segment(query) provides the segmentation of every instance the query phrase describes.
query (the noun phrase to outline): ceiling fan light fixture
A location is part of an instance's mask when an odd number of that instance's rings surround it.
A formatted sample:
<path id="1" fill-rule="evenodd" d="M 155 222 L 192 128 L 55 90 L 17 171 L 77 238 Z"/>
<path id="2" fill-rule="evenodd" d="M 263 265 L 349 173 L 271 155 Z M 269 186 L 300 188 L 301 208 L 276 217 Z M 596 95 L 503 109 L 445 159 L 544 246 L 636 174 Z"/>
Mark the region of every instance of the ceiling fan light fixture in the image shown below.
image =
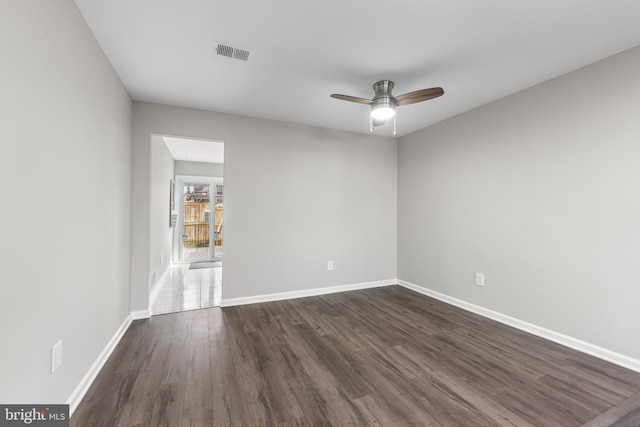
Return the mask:
<path id="1" fill-rule="evenodd" d="M 384 121 L 392 118 L 395 114 L 395 104 L 392 99 L 382 99 L 384 100 L 379 100 L 372 105 L 371 110 L 371 117 L 376 120 Z"/>

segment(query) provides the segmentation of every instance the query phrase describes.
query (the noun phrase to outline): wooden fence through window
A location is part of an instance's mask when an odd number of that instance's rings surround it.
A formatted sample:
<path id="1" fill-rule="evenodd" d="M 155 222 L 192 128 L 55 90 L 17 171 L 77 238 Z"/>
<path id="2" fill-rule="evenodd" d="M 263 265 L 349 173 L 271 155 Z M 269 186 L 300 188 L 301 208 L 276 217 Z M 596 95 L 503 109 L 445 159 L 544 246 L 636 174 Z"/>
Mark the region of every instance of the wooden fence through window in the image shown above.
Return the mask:
<path id="1" fill-rule="evenodd" d="M 209 206 L 209 202 L 184 202 L 184 209 L 183 243 L 186 248 L 200 247 L 207 247 L 209 244 L 209 223 L 211 220 L 208 210 Z M 215 230 L 216 235 L 215 242 L 216 247 L 222 245 L 222 206 L 215 208 Z"/>

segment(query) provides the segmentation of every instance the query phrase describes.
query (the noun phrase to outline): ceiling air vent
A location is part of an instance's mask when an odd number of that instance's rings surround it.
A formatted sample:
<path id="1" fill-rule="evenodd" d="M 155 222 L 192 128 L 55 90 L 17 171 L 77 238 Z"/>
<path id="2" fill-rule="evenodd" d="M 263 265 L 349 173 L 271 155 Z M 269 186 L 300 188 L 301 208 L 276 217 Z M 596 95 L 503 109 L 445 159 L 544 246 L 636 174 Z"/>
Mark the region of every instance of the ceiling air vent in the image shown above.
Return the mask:
<path id="1" fill-rule="evenodd" d="M 216 51 L 218 55 L 240 60 L 244 61 L 248 61 L 249 57 L 250 51 L 233 47 L 228 45 L 220 44 L 222 43 L 217 43 Z"/>

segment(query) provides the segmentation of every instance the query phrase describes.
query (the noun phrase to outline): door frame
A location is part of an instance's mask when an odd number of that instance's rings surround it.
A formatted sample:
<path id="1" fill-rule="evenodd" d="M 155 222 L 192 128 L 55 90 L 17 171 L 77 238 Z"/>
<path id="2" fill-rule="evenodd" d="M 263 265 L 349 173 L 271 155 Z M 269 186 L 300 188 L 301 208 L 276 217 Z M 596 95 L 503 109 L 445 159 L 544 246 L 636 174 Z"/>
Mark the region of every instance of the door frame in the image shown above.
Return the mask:
<path id="1" fill-rule="evenodd" d="M 175 228 L 174 226 L 173 247 L 173 257 L 175 264 L 187 264 L 192 262 L 205 261 L 214 261 L 215 229 L 215 196 L 216 184 L 223 184 L 223 177 L 212 177 L 184 175 L 175 175 L 175 183 L 176 191 L 174 192 L 176 211 L 178 216 Z M 209 224 L 209 239 L 210 255 L 209 259 L 185 260 L 182 259 L 183 252 L 182 235 L 184 223 L 184 187 L 186 183 L 203 184 L 210 184 L 210 206 L 211 218 Z"/>

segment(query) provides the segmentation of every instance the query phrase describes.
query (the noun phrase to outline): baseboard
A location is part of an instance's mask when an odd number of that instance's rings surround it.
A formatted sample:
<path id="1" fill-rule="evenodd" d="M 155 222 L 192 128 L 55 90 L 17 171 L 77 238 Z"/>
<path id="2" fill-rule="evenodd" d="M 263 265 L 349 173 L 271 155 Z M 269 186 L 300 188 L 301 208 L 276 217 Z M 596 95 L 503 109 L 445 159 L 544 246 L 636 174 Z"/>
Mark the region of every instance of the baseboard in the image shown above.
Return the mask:
<path id="1" fill-rule="evenodd" d="M 161 276 L 155 283 L 152 288 L 149 295 L 149 306 L 152 306 L 156 299 L 158 295 L 161 285 L 167 277 L 173 267 L 173 264 L 170 264 L 165 270 Z"/>
<path id="2" fill-rule="evenodd" d="M 449 304 L 515 328 L 549 340 L 565 346 L 640 373 L 640 360 L 635 359 L 586 342 L 512 317 L 503 314 L 432 290 L 403 280 L 398 280 L 397 283 L 401 286 L 414 291 L 434 298 Z"/>
<path id="3" fill-rule="evenodd" d="M 283 300 L 315 296 L 335 293 L 393 285 L 398 284 L 395 279 L 371 282 L 367 282 L 329 287 L 279 293 L 267 294 L 255 296 L 225 299 L 221 300 L 221 307 L 227 307 Z"/>
<path id="4" fill-rule="evenodd" d="M 140 310 L 131 312 L 132 321 L 133 320 L 147 319 L 151 317 L 151 312 L 150 308 L 145 310 Z"/>
<path id="5" fill-rule="evenodd" d="M 69 406 L 69 416 L 73 415 L 74 411 L 75 411 L 91 385 L 99 373 L 129 327 L 134 319 L 133 318 L 132 314 L 129 314 L 111 339 L 87 372 L 66 402 Z"/>

